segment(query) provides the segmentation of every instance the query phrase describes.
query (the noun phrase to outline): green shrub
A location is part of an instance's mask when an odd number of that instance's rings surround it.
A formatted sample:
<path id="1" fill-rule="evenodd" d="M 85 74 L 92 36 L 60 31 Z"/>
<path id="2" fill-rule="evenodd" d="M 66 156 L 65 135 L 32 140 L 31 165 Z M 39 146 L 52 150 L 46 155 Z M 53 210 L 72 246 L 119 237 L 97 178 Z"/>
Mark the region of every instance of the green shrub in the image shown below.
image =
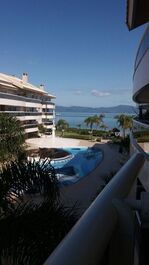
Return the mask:
<path id="1" fill-rule="evenodd" d="M 76 207 L 75 205 L 67 207 L 62 204 L 59 199 L 59 188 L 54 169 L 50 164 L 37 162 L 33 162 L 13 163 L 6 168 L 0 170 L 0 233 L 1 237 L 0 252 L 1 253 L 0 260 L 0 264 L 19 265 L 17 264 L 26 265 L 42 265 L 51 253 L 71 228 L 77 220 Z M 41 194 L 42 200 L 38 201 L 34 200 L 35 195 Z M 28 196 L 24 198 L 24 192 L 26 192 Z"/>
<path id="2" fill-rule="evenodd" d="M 96 140 L 97 142 L 101 142 L 101 138 L 99 136 Z"/>
<path id="3" fill-rule="evenodd" d="M 90 134 L 88 137 L 88 135 L 84 135 L 70 134 L 66 134 L 62 137 L 67 138 L 72 138 L 77 139 L 90 140 L 91 138 Z"/>

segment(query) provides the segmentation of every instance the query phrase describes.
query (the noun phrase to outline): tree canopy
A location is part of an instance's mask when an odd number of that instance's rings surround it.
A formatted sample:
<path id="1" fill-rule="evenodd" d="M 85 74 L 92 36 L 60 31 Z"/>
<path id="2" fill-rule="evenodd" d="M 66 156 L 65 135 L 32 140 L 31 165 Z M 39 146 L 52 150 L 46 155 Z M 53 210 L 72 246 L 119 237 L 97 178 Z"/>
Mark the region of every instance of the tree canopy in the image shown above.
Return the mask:
<path id="1" fill-rule="evenodd" d="M 1 236 L 0 253 L 0 264 L 19 265 L 17 264 L 26 265 L 42 265 L 44 262 L 74 224 L 77 218 L 74 206 L 68 208 L 61 203 L 59 197 L 59 190 L 58 181 L 55 175 L 55 170 L 48 161 L 31 162 L 27 161 L 23 161 L 19 162 L 12 162 L 3 168 L 0 168 L 0 232 Z"/>
<path id="2" fill-rule="evenodd" d="M 125 139 L 125 137 L 127 128 L 128 129 L 132 129 L 133 124 L 132 117 L 127 115 L 122 114 L 120 115 L 115 116 L 116 120 L 117 119 L 118 126 L 122 128 L 123 132 L 123 135 Z"/>
<path id="3" fill-rule="evenodd" d="M 18 156 L 22 151 L 23 149 L 23 145 L 25 141 L 25 133 L 23 127 L 21 126 L 21 122 L 14 117 L 4 113 L 3 113 L 1 114 L 0 115 L 0 161 L 2 162 L 10 160 L 12 160 Z"/>
<path id="4" fill-rule="evenodd" d="M 56 126 L 58 130 L 62 131 L 62 137 L 64 132 L 68 127 L 69 129 L 69 123 L 63 119 L 61 119 L 57 122 Z"/>
<path id="5" fill-rule="evenodd" d="M 93 129 L 93 125 L 95 125 L 97 128 L 103 121 L 103 116 L 104 118 L 103 114 L 99 114 L 101 115 L 96 115 L 87 117 L 84 121 L 85 124 L 90 127 L 91 131 Z"/>

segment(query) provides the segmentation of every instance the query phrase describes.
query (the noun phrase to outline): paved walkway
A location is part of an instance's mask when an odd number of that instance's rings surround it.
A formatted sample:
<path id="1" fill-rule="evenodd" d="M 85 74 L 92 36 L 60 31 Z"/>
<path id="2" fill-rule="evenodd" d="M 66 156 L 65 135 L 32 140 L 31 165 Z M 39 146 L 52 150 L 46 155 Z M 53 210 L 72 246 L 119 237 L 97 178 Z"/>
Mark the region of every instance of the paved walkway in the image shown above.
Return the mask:
<path id="1" fill-rule="evenodd" d="M 92 202 L 95 197 L 96 197 L 97 193 L 101 188 L 104 182 L 104 178 L 112 172 L 116 172 L 120 169 L 121 165 L 120 156 L 117 149 L 113 148 L 110 144 L 106 143 L 93 143 L 88 143 L 88 144 L 96 147 L 101 149 L 103 152 L 104 157 L 103 158 L 102 162 L 98 165 L 96 169 L 93 171 L 87 176 L 82 179 L 78 182 L 72 185 L 66 186 L 62 189 L 62 196 L 63 200 L 66 204 L 67 205 L 71 205 L 75 202 L 78 202 L 80 209 L 80 213 L 83 213 L 89 206 Z M 82 143 L 81 143 L 82 146 L 84 144 Z"/>
<path id="2" fill-rule="evenodd" d="M 119 170 L 121 166 L 121 159 L 122 155 L 118 152 L 118 148 L 112 144 L 106 143 L 97 143 L 89 141 L 72 139 L 56 137 L 55 139 L 52 139 L 51 136 L 45 136 L 45 137 L 33 139 L 28 139 L 27 142 L 28 145 L 33 148 L 38 147 L 63 147 L 86 146 L 94 146 L 101 149 L 103 152 L 103 158 L 102 162 L 98 165 L 96 169 L 87 176 L 82 179 L 78 182 L 72 185 L 66 186 L 61 189 L 61 197 L 64 203 L 69 206 L 77 202 L 80 206 L 80 213 L 82 213 L 91 203 L 95 197 L 102 184 L 104 183 L 103 178 L 108 175 L 112 172 L 115 172 Z"/>
<path id="3" fill-rule="evenodd" d="M 44 136 L 40 138 L 37 138 L 27 139 L 26 142 L 29 146 L 31 148 L 39 148 L 37 147 L 46 148 L 55 148 L 72 147 L 79 146 L 80 144 L 80 140 L 75 139 L 71 139 L 58 137 L 52 138 L 52 136 Z"/>

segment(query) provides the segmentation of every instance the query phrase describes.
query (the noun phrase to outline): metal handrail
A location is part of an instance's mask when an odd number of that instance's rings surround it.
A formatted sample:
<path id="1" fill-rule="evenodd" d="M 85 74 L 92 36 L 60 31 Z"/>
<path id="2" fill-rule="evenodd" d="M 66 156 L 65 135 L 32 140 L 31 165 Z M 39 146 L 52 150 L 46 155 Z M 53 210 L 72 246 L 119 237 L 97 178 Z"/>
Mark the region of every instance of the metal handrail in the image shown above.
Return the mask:
<path id="1" fill-rule="evenodd" d="M 149 120 L 142 120 L 135 118 L 133 118 L 134 123 L 136 123 L 143 127 L 148 129 L 149 127 Z"/>
<path id="2" fill-rule="evenodd" d="M 139 171 L 143 165 L 144 161 L 144 156 L 139 153 L 135 153 L 129 160 L 120 170 L 99 195 L 68 234 L 56 249 L 47 260 L 44 265 L 84 265 L 99 265 L 101 261 L 107 246 L 110 241 L 112 234 L 116 226 L 117 220 L 117 214 L 115 209 L 112 203 L 115 198 L 126 198 L 128 195 L 138 174 Z"/>
<path id="3" fill-rule="evenodd" d="M 134 138 L 132 132 L 130 135 L 131 144 L 135 147 L 136 151 L 142 154 L 147 161 L 149 161 L 149 156 L 141 147 L 138 143 L 136 139 Z"/>

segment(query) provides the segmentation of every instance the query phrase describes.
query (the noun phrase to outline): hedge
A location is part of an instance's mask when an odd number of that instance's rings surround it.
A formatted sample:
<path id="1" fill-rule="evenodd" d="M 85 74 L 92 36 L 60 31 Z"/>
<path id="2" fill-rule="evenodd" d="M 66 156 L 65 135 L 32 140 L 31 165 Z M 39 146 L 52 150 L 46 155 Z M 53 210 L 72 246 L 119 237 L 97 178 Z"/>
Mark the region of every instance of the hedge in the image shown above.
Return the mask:
<path id="1" fill-rule="evenodd" d="M 81 135 L 71 134 L 67 135 L 67 134 L 62 137 L 64 138 L 71 138 L 80 139 L 87 140 L 91 140 L 91 136 L 85 135 Z"/>

